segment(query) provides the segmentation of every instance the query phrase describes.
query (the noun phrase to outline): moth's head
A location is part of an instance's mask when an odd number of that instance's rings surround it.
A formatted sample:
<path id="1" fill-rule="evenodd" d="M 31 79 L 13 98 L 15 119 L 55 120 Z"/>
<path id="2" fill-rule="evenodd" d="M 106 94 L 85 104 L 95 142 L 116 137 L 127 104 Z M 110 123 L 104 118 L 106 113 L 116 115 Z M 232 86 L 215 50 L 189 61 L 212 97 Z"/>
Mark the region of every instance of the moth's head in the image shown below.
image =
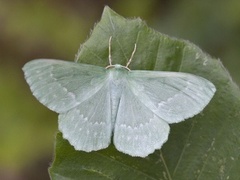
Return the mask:
<path id="1" fill-rule="evenodd" d="M 114 66 L 113 64 L 114 68 L 118 69 L 122 68 L 126 68 L 125 67 L 119 64 L 115 64 Z"/>
<path id="2" fill-rule="evenodd" d="M 130 70 L 127 66 L 123 66 L 119 64 L 114 64 L 116 65 L 109 65 L 105 68 L 107 69 L 111 69 L 122 70 L 126 70 L 130 71 Z"/>

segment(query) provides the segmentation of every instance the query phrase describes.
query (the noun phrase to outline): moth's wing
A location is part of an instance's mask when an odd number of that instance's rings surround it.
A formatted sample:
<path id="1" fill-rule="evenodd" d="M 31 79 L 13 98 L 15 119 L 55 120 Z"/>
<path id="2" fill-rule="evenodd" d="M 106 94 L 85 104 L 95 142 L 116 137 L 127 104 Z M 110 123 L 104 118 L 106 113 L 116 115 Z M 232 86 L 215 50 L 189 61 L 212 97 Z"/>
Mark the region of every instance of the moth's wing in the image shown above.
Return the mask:
<path id="1" fill-rule="evenodd" d="M 102 87 L 102 83 L 105 81 L 106 73 L 105 69 L 101 67 L 90 65 L 64 61 L 58 60 L 42 59 L 34 60 L 26 63 L 23 69 L 25 76 L 25 78 L 28 83 L 33 94 L 39 101 L 50 109 L 56 112 L 61 113 L 66 112 L 79 104 L 86 99 L 90 97 L 98 91 Z"/>
<path id="2" fill-rule="evenodd" d="M 195 115 L 202 111 L 212 98 L 216 90 L 215 86 L 209 81 L 201 77 L 194 75 L 186 73 L 175 72 L 147 71 L 132 71 L 129 74 L 129 82 L 133 92 L 139 99 L 143 103 L 150 109 L 158 116 L 164 120 L 169 123 L 174 123 L 182 121 Z"/>
<path id="3" fill-rule="evenodd" d="M 25 77 L 34 95 L 39 101 L 50 109 L 59 113 L 59 130 L 63 133 L 63 137 L 65 138 L 78 150 L 90 151 L 104 148 L 108 146 L 110 142 L 112 129 L 111 118 L 110 98 L 105 69 L 97 66 L 76 63 L 57 60 L 35 60 L 26 64 L 23 68 L 25 75 Z"/>
<path id="4" fill-rule="evenodd" d="M 160 149 L 163 143 L 168 139 L 169 129 L 170 129 L 168 123 L 157 116 L 147 107 L 140 101 L 138 96 L 135 95 L 127 85 L 122 92 L 122 94 L 119 105 L 116 121 L 114 128 L 114 143 L 116 148 L 120 151 L 129 155 L 134 156 L 145 157 L 151 153 L 153 153 L 155 149 Z"/>
<path id="5" fill-rule="evenodd" d="M 110 94 L 108 84 L 104 84 L 100 90 L 74 108 L 65 113 L 59 115 L 59 130 L 63 133 L 63 137 L 69 141 L 71 145 L 73 145 L 76 150 L 81 150 L 89 152 L 95 150 L 106 148 L 110 144 L 111 138 L 112 129 L 111 118 L 111 111 Z"/>

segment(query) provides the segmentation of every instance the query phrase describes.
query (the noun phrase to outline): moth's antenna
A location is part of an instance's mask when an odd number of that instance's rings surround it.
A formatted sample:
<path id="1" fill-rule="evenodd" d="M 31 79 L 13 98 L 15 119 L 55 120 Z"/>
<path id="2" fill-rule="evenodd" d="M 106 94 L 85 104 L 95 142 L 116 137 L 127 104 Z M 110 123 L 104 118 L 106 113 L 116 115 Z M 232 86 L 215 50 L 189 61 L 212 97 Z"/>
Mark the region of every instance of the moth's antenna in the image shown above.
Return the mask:
<path id="1" fill-rule="evenodd" d="M 111 44 L 112 36 L 110 36 L 109 41 L 109 66 L 112 66 L 111 51 Z"/>
<path id="2" fill-rule="evenodd" d="M 132 52 L 131 56 L 126 65 L 126 67 L 127 69 L 130 64 L 134 55 L 136 51 L 136 43 L 135 43 L 133 52 Z"/>

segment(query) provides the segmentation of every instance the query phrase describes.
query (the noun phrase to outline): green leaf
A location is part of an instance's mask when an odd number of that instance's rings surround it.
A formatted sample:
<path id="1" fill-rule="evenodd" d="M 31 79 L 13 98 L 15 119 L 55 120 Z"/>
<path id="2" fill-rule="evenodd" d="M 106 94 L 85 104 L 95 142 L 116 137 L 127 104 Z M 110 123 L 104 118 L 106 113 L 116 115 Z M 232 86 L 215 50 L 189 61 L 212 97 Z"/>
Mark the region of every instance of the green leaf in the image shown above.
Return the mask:
<path id="1" fill-rule="evenodd" d="M 78 62 L 104 66 L 108 66 L 108 41 L 110 36 L 112 36 L 112 54 L 113 64 L 117 63 L 125 65 L 131 54 L 135 43 L 137 44 L 137 50 L 134 56 L 130 69 L 137 69 L 171 71 L 180 71 L 195 74 L 206 78 L 215 84 L 217 91 L 213 99 L 207 107 L 198 115 L 181 123 L 171 125 L 171 130 L 168 141 L 164 144 L 161 150 L 157 150 L 152 154 L 146 158 L 138 158 L 129 156 L 121 153 L 116 150 L 113 145 L 104 150 L 88 153 L 75 150 L 67 141 L 63 139 L 60 133 L 57 135 L 56 146 L 55 159 L 49 171 L 52 179 L 164 179 L 176 179 L 180 180 L 193 179 L 203 180 L 208 179 L 238 179 L 240 163 L 239 157 L 240 151 L 240 93 L 239 89 L 233 81 L 228 73 L 219 60 L 215 59 L 204 53 L 196 46 L 189 42 L 170 37 L 155 31 L 147 27 L 146 24 L 139 19 L 125 19 L 114 12 L 109 7 L 105 7 L 101 21 L 97 24 L 92 32 L 91 36 L 81 47 L 77 57 Z"/>

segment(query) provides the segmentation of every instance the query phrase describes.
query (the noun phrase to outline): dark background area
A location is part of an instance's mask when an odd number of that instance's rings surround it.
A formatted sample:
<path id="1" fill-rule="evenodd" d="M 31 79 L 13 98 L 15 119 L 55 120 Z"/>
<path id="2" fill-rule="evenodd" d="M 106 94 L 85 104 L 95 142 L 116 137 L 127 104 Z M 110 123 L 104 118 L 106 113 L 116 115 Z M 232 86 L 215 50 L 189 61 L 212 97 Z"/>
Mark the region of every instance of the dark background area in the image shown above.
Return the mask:
<path id="1" fill-rule="evenodd" d="M 53 158 L 53 151 L 55 134 L 57 130 L 57 115 L 40 104 L 32 95 L 24 79 L 21 68 L 27 62 L 33 59 L 44 58 L 63 59 L 73 61 L 80 44 L 86 40 L 94 26 L 100 19 L 105 4 L 109 6 L 116 12 L 125 17 L 141 17 L 151 27 L 163 33 L 176 37 L 188 40 L 194 43 L 214 57 L 221 59 L 224 66 L 228 69 L 234 80 L 239 86 L 240 82 L 240 1 L 238 0 L 204 0 L 200 1 L 196 0 L 147 0 L 143 1 L 135 0 L 113 0 L 109 1 L 97 0 L 90 0 L 86 1 L 82 0 L 43 0 L 39 1 L 35 0 L 13 0 L 9 1 L 5 0 L 0 0 L 0 180 L 45 180 L 49 179 L 47 169 L 50 165 Z"/>

